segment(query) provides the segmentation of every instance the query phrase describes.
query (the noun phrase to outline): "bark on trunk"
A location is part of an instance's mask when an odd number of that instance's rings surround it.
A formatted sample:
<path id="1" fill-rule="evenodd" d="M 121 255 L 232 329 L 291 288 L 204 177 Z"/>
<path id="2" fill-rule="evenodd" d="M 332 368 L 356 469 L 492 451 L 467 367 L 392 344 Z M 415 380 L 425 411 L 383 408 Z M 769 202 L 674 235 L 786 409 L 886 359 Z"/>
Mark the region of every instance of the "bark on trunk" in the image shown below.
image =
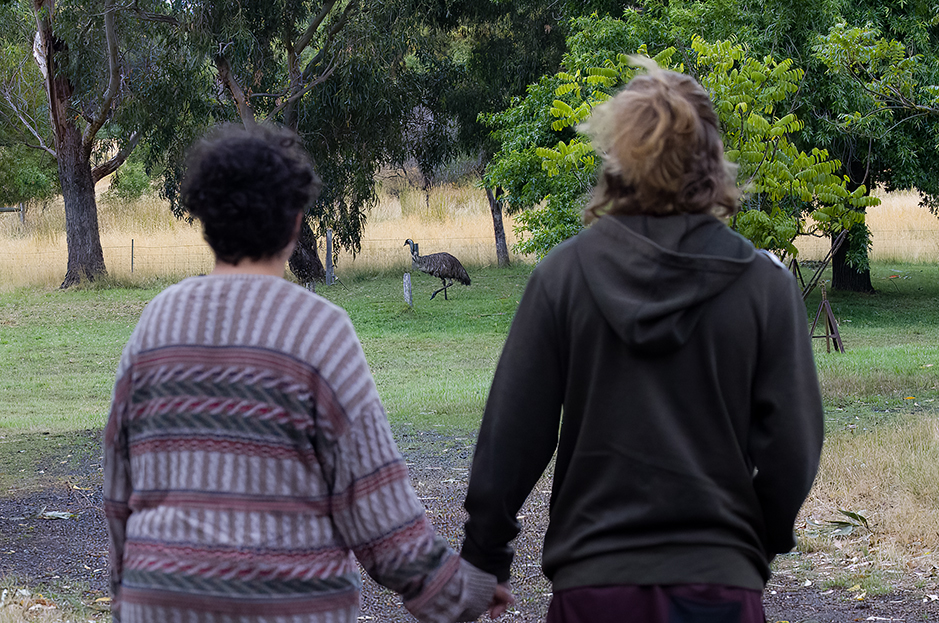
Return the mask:
<path id="1" fill-rule="evenodd" d="M 852 245 L 862 245 L 866 252 L 866 240 L 857 240 L 865 236 L 857 236 L 850 232 L 846 240 L 832 257 L 832 280 L 831 284 L 832 290 L 871 293 L 875 292 L 871 279 L 870 269 L 859 271 L 847 263 L 847 256 Z"/>
<path id="2" fill-rule="evenodd" d="M 304 220 L 295 250 L 288 260 L 288 265 L 301 285 L 315 291 L 315 282 L 325 280 L 325 269 L 317 254 L 317 240 L 308 222 Z"/>
<path id="3" fill-rule="evenodd" d="M 856 255 L 861 254 L 866 257 L 868 250 L 869 231 L 865 224 L 850 229 L 846 239 L 838 251 L 832 257 L 832 276 L 831 289 L 835 290 L 868 293 L 874 293 L 869 269 L 860 271 L 847 264 L 848 253 Z M 848 175 L 848 190 L 852 192 L 868 181 L 869 165 L 869 159 L 851 156 L 855 152 L 851 151 L 845 154 L 843 161 L 845 169 Z"/>
<path id="4" fill-rule="evenodd" d="M 89 159 L 85 156 L 80 133 L 74 125 L 69 124 L 61 131 L 57 149 L 59 178 L 65 207 L 68 258 L 66 275 L 60 287 L 67 288 L 83 279 L 92 280 L 107 274 L 101 246 L 94 185 Z"/>
<path id="5" fill-rule="evenodd" d="M 493 221 L 497 258 L 499 268 L 508 267 L 510 263 L 503 222 L 502 202 L 499 198 L 502 194 L 501 188 L 496 189 L 495 193 L 487 187 L 486 192 L 489 203 Z"/>

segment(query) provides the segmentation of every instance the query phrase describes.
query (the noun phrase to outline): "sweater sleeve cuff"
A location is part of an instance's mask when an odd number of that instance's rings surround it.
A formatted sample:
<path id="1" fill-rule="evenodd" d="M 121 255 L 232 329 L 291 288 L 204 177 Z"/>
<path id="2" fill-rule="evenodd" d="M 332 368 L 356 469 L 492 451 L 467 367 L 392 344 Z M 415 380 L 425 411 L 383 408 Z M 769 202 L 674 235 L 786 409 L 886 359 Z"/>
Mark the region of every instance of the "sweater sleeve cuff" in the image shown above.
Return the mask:
<path id="1" fill-rule="evenodd" d="M 461 558 L 480 570 L 495 575 L 498 584 L 508 582 L 510 578 L 510 570 L 514 552 L 510 547 L 505 547 L 505 553 L 494 553 L 483 554 L 481 548 L 477 547 L 468 535 L 463 544 L 460 554 Z"/>
<path id="2" fill-rule="evenodd" d="M 405 607 L 422 623 L 451 623 L 455 621 L 475 621 L 488 607 L 496 590 L 496 580 L 494 576 L 478 569 L 462 559 L 456 558 L 459 562 L 457 568 L 445 585 L 433 595 L 426 598 L 405 603 Z"/>
<path id="3" fill-rule="evenodd" d="M 464 577 L 463 599 L 461 599 L 462 611 L 455 621 L 475 621 L 481 614 L 487 610 L 495 592 L 497 582 L 495 576 L 479 569 L 461 557 L 460 563 L 461 567 L 460 571 Z"/>

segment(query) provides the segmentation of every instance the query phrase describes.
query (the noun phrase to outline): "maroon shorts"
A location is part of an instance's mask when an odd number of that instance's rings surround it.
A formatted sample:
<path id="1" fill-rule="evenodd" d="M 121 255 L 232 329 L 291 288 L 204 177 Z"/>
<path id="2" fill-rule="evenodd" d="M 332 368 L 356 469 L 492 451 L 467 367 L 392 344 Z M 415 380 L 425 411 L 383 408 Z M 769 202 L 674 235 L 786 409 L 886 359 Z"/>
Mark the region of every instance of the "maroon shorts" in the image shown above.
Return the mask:
<path id="1" fill-rule="evenodd" d="M 621 585 L 573 588 L 555 592 L 548 611 L 546 623 L 765 623 L 761 591 L 720 585 L 702 584 L 686 584 L 688 585 L 656 586 Z"/>

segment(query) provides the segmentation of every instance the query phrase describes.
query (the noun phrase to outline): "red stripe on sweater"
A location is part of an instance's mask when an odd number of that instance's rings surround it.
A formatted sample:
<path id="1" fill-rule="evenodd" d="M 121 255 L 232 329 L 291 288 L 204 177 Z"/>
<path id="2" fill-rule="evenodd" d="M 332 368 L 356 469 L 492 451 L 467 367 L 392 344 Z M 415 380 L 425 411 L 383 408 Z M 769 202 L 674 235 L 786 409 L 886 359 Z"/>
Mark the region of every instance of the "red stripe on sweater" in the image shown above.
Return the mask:
<path id="1" fill-rule="evenodd" d="M 291 459 L 304 462 L 310 459 L 302 453 L 294 446 L 266 443 L 259 441 L 229 440 L 206 437 L 191 436 L 187 437 L 168 437 L 129 443 L 133 455 L 138 456 L 149 453 L 198 452 L 216 453 L 275 459 Z"/>
<path id="2" fill-rule="evenodd" d="M 226 367 L 235 366 L 243 368 L 258 368 L 274 371 L 279 375 L 288 374 L 301 383 L 318 372 L 312 366 L 284 352 L 257 347 L 239 346 L 187 345 L 174 345 L 161 347 L 139 353 L 135 361 L 135 367 L 140 374 L 166 372 L 165 366 L 185 365 L 189 367 L 210 368 L 220 366 Z"/>
<path id="3" fill-rule="evenodd" d="M 355 556 L 366 569 L 373 569 L 379 560 L 390 560 L 397 557 L 392 552 L 399 551 L 398 557 L 413 558 L 422 554 L 419 550 L 422 546 L 432 545 L 435 537 L 435 531 L 423 513 L 413 521 L 381 539 L 354 548 Z"/>
<path id="4" fill-rule="evenodd" d="M 419 611 L 439 593 L 450 580 L 460 567 L 460 557 L 455 554 L 451 554 L 446 562 L 442 565 L 434 576 L 426 583 L 417 597 L 404 603 L 406 607 L 410 612 Z"/>
<path id="5" fill-rule="evenodd" d="M 399 481 L 407 481 L 409 477 L 408 470 L 402 459 L 383 466 L 369 474 L 352 482 L 350 486 L 342 492 L 335 493 L 333 511 L 340 512 L 348 509 L 354 505 L 356 501 L 360 500 L 394 482 Z"/>
<path id="6" fill-rule="evenodd" d="M 128 504 L 108 499 L 104 499 L 104 508 L 106 517 L 111 518 L 125 520 L 130 516 L 131 512 Z"/>

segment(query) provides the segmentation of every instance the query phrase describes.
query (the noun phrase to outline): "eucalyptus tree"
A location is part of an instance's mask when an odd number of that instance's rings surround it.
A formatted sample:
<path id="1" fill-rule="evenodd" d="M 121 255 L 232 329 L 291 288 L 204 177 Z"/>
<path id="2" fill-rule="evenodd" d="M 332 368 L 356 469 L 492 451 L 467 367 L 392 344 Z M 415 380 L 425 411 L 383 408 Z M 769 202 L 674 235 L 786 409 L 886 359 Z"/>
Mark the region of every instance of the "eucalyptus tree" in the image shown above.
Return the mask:
<path id="1" fill-rule="evenodd" d="M 278 122 L 298 132 L 312 156 L 325 185 L 317 203 L 308 210 L 296 252 L 289 263 L 301 281 L 311 281 L 324 273 L 315 244 L 328 228 L 335 233 L 335 249 L 345 248 L 357 253 L 369 206 L 376 202 L 375 176 L 382 165 L 403 162 L 428 147 L 426 142 L 412 140 L 415 127 L 422 127 L 428 71 L 417 57 L 427 37 L 422 25 L 429 3 L 422 0 L 279 0 L 273 1 L 199 0 L 167 4 L 165 16 L 175 22 L 180 44 L 193 59 L 199 59 L 205 70 L 197 78 L 211 94 L 212 106 L 202 106 L 204 115 L 189 115 L 174 132 L 154 136 L 147 147 L 147 167 L 161 175 L 163 192 L 181 217 L 176 199 L 186 151 L 191 140 L 211 124 L 227 121 L 250 125 L 263 122 Z"/>
<path id="2" fill-rule="evenodd" d="M 165 3 L 142 0 L 127 4 L 106 0 L 91 5 L 69 0 L 8 0 L 3 6 L 5 28 L 1 36 L 13 63 L 5 63 L 0 83 L 4 96 L 0 103 L 6 122 L 15 126 L 22 144 L 54 157 L 65 207 L 68 260 L 62 287 L 106 274 L 98 226 L 94 184 L 120 167 L 141 140 L 166 121 L 177 118 L 192 98 L 185 91 L 193 81 L 181 78 L 177 46 L 168 42 L 171 27 L 158 12 Z"/>

